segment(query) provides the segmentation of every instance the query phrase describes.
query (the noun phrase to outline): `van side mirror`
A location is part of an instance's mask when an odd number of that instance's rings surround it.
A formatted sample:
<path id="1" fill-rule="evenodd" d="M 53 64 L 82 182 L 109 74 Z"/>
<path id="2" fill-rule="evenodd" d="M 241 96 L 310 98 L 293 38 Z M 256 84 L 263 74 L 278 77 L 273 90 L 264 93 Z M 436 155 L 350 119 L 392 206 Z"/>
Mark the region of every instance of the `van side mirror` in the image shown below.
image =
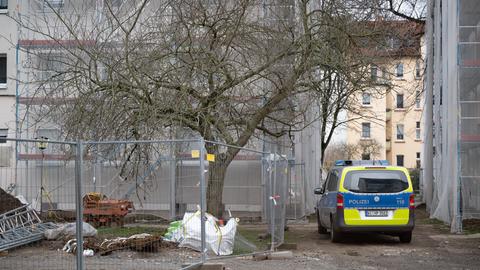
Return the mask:
<path id="1" fill-rule="evenodd" d="M 314 194 L 319 195 L 324 194 L 324 192 L 323 188 L 315 188 L 314 190 Z"/>

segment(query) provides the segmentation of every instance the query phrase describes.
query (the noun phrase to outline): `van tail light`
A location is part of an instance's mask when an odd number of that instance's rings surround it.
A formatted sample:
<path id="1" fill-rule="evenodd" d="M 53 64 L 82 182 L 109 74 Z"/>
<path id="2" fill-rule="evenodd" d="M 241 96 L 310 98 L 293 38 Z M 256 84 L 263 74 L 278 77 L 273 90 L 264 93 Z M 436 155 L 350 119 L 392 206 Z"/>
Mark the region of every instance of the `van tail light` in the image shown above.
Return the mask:
<path id="1" fill-rule="evenodd" d="M 337 202 L 337 208 L 339 209 L 343 209 L 344 205 L 344 198 L 342 194 L 338 193 L 337 194 L 336 198 Z"/>
<path id="2" fill-rule="evenodd" d="M 415 195 L 413 194 L 411 194 L 409 198 L 409 209 L 414 209 L 415 207 Z"/>

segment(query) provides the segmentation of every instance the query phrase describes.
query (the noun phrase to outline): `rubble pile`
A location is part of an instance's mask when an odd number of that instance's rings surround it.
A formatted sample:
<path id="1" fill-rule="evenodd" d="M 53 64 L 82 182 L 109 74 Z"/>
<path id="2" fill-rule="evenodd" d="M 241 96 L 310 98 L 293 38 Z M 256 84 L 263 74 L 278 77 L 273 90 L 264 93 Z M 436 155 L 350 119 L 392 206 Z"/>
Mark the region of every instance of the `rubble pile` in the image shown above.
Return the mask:
<path id="1" fill-rule="evenodd" d="M 24 205 L 18 199 L 4 191 L 4 190 L 0 188 L 0 214 L 4 213 L 9 211 L 20 207 Z"/>
<path id="2" fill-rule="evenodd" d="M 157 252 L 163 248 L 176 248 L 176 244 L 169 242 L 163 241 L 161 236 L 155 236 L 148 234 L 138 234 L 128 237 L 120 237 L 112 239 L 101 239 L 94 237 L 84 238 L 84 250 L 92 250 L 95 255 L 103 256 L 108 255 L 114 251 L 126 250 L 130 250 L 138 252 Z M 75 253 L 76 249 L 76 239 L 68 240 L 63 249 L 63 250 L 69 253 Z"/>

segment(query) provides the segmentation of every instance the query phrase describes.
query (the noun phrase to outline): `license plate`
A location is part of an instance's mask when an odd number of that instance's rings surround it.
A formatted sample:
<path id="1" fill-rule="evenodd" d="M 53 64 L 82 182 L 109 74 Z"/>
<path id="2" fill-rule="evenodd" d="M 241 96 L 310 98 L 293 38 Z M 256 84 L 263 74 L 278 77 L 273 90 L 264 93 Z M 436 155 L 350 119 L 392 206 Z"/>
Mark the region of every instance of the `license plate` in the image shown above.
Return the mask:
<path id="1" fill-rule="evenodd" d="M 368 217 L 388 217 L 388 211 L 384 210 L 368 210 L 365 212 L 365 216 Z"/>

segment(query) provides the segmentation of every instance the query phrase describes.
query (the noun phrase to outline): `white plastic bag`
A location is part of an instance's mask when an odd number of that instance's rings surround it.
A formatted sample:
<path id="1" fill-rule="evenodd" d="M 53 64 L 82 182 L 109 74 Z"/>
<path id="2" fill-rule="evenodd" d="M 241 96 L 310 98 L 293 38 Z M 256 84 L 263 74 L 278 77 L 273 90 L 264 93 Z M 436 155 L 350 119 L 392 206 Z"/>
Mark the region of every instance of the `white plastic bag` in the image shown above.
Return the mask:
<path id="1" fill-rule="evenodd" d="M 217 219 L 206 212 L 205 216 L 206 218 L 205 226 L 206 232 L 206 248 L 218 255 L 231 255 L 233 252 L 235 235 L 238 223 L 238 219 L 231 218 L 224 227 L 217 226 Z M 201 252 L 201 225 L 200 212 L 193 213 L 185 213 L 181 227 L 173 233 L 172 238 L 173 241 L 178 241 L 180 247 L 187 247 Z"/>

